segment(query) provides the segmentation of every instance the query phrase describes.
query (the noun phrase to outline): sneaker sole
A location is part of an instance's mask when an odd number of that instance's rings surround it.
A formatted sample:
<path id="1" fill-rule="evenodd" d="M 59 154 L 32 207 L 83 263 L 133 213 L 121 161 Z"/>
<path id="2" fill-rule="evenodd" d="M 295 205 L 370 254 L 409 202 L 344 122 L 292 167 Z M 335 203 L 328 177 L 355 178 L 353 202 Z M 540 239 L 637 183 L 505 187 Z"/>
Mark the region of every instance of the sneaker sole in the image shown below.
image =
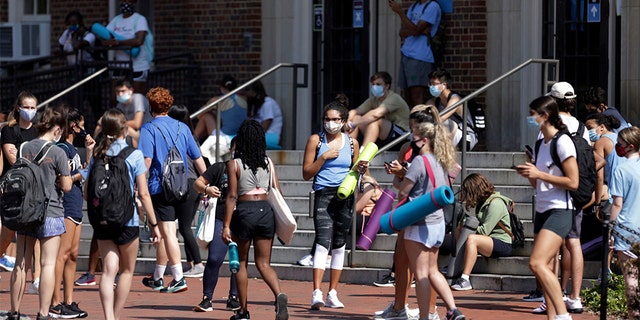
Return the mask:
<path id="1" fill-rule="evenodd" d="M 528 302 L 543 302 L 543 297 L 538 297 L 540 298 L 524 298 L 521 300 Z"/>
<path id="2" fill-rule="evenodd" d="M 344 308 L 344 305 L 336 305 L 325 303 L 325 307 L 330 308 L 337 309 Z"/>
<path id="3" fill-rule="evenodd" d="M 201 274 L 184 274 L 182 275 L 186 278 L 201 278 L 203 277 L 203 273 L 199 273 Z"/>
<path id="4" fill-rule="evenodd" d="M 76 282 L 73 284 L 80 286 L 86 286 L 95 285 L 97 284 L 94 280 L 94 282 L 84 283 L 80 283 Z"/>
<path id="5" fill-rule="evenodd" d="M 374 286 L 379 287 L 393 287 L 396 285 L 394 284 L 389 283 L 383 284 L 377 283 L 373 282 Z"/>
<path id="6" fill-rule="evenodd" d="M 209 312 L 213 311 L 213 308 L 212 307 L 208 308 L 201 308 L 200 306 L 196 306 L 192 309 L 196 312 Z"/>
<path id="7" fill-rule="evenodd" d="M 231 307 L 227 306 L 226 309 L 226 310 L 235 311 L 239 310 L 242 308 L 239 306 L 235 307 Z"/>
<path id="8" fill-rule="evenodd" d="M 188 290 L 188 287 L 186 286 L 176 289 L 172 289 L 162 288 L 165 290 L 160 290 L 160 292 L 165 293 L 176 293 L 183 292 Z"/>
<path id="9" fill-rule="evenodd" d="M 474 288 L 470 287 L 452 287 L 450 288 L 456 291 L 466 291 L 471 290 Z"/>
<path id="10" fill-rule="evenodd" d="M 567 308 L 567 311 L 571 313 L 574 313 L 579 314 L 583 312 L 583 309 L 582 308 L 578 308 L 572 309 Z"/>
<path id="11" fill-rule="evenodd" d="M 311 310 L 319 310 L 326 305 L 325 304 L 324 302 L 317 302 L 311 305 Z"/>
<path id="12" fill-rule="evenodd" d="M 277 311 L 276 314 L 276 320 L 287 320 L 289 319 L 288 308 L 288 298 L 286 294 L 280 293 L 276 298 Z"/>

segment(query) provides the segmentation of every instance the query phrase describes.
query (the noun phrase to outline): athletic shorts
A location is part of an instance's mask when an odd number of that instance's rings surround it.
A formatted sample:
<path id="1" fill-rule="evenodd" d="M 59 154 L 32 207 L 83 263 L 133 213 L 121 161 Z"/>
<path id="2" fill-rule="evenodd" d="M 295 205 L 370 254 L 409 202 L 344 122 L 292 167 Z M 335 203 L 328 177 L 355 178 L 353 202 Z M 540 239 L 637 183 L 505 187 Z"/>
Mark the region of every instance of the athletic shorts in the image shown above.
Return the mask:
<path id="1" fill-rule="evenodd" d="M 139 227 L 134 227 L 124 226 L 126 227 L 116 228 L 100 227 L 94 228 L 94 234 L 97 240 L 111 240 L 117 245 L 123 245 L 129 243 L 139 237 Z"/>
<path id="2" fill-rule="evenodd" d="M 17 231 L 17 234 L 22 235 L 33 237 L 38 239 L 42 239 L 50 237 L 58 236 L 66 232 L 66 228 L 64 220 L 64 217 L 46 217 L 44 224 L 33 230 L 29 231 Z"/>
<path id="3" fill-rule="evenodd" d="M 443 244 L 445 233 L 445 223 L 443 218 L 439 223 L 434 224 L 430 224 L 410 225 L 404 229 L 404 239 L 416 242 L 423 244 L 426 248 L 439 248 Z"/>
<path id="4" fill-rule="evenodd" d="M 433 68 L 433 63 L 418 60 L 401 55 L 401 59 L 398 80 L 398 86 L 403 89 L 418 86 L 428 88 L 430 80 L 428 76 L 431 72 Z"/>
<path id="5" fill-rule="evenodd" d="M 163 193 L 164 192 L 159 193 L 151 196 L 152 201 L 154 210 L 158 221 L 175 221 L 177 218 L 176 211 L 181 208 L 182 203 L 171 203 L 167 202 Z"/>
<path id="6" fill-rule="evenodd" d="M 381 147 L 390 143 L 401 136 L 406 133 L 406 131 L 400 127 L 393 123 L 390 131 L 385 140 L 381 140 L 379 139 L 375 142 L 377 146 Z"/>
<path id="7" fill-rule="evenodd" d="M 579 212 L 578 213 L 573 215 L 572 227 L 571 228 L 566 238 L 573 239 L 580 239 L 581 235 L 581 227 L 583 216 L 583 210 L 579 210 Z"/>
<path id="8" fill-rule="evenodd" d="M 490 258 L 494 258 L 505 257 L 511 256 L 512 250 L 512 245 L 501 240 L 496 239 L 492 237 L 493 243 L 493 249 Z"/>
<path id="9" fill-rule="evenodd" d="M 275 220 L 273 211 L 269 203 L 266 201 L 238 201 L 236 204 L 236 209 L 233 214 L 230 226 L 231 231 L 234 236 L 243 240 L 250 240 L 257 237 L 266 238 L 273 238 L 275 233 Z"/>
<path id="10" fill-rule="evenodd" d="M 557 234 L 564 239 L 567 235 L 572 227 L 573 221 L 573 209 L 551 209 L 541 213 L 536 211 L 534 222 L 534 234 L 539 233 L 542 229 L 546 229 L 551 231 Z"/>
<path id="11" fill-rule="evenodd" d="M 141 71 L 134 71 L 133 74 L 133 81 L 136 82 L 147 82 L 148 74 L 148 70 L 145 70 Z"/>

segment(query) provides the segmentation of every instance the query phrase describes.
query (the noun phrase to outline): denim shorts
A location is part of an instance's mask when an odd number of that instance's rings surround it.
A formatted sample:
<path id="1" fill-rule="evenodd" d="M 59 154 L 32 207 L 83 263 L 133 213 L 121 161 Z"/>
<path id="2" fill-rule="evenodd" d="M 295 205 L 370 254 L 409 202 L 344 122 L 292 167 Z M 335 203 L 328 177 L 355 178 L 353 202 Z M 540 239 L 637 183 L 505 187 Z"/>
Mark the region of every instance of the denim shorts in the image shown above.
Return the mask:
<path id="1" fill-rule="evenodd" d="M 66 232 L 65 218 L 61 216 L 61 217 L 45 217 L 45 223 L 37 228 L 31 231 L 20 231 L 16 232 L 20 235 L 23 235 L 33 237 L 38 239 L 42 239 L 50 237 L 58 236 Z"/>

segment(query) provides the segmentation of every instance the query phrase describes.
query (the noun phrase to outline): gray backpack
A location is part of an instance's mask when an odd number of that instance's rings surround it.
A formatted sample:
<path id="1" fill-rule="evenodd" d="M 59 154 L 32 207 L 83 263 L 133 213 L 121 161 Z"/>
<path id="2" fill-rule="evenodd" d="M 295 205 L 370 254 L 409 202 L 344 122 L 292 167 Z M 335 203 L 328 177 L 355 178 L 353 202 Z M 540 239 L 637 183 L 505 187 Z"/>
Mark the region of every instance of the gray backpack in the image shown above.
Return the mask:
<path id="1" fill-rule="evenodd" d="M 161 129 L 155 124 L 151 122 L 159 131 L 168 146 L 171 146 L 165 160 L 163 165 L 162 182 L 163 193 L 167 202 L 172 203 L 181 202 L 185 200 L 189 190 L 188 182 L 187 167 L 177 147 L 177 142 L 173 141 L 172 147 L 169 143 Z M 178 123 L 178 131 L 175 136 L 179 136 L 180 132 L 180 126 Z"/>

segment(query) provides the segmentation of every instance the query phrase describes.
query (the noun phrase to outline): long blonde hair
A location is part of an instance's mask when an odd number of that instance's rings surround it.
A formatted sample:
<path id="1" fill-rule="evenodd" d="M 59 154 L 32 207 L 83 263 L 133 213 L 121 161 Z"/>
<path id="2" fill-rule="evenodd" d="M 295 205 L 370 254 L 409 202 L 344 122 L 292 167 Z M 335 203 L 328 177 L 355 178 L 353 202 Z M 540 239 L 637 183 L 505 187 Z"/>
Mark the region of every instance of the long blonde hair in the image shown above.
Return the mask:
<path id="1" fill-rule="evenodd" d="M 433 118 L 433 122 L 428 122 L 430 121 L 419 123 L 415 128 L 418 138 L 428 138 L 432 152 L 443 167 L 447 171 L 455 167 L 456 161 L 455 147 L 454 147 L 450 133 L 444 125 L 442 125 L 438 110 L 433 106 L 427 106 L 425 112 Z"/>

